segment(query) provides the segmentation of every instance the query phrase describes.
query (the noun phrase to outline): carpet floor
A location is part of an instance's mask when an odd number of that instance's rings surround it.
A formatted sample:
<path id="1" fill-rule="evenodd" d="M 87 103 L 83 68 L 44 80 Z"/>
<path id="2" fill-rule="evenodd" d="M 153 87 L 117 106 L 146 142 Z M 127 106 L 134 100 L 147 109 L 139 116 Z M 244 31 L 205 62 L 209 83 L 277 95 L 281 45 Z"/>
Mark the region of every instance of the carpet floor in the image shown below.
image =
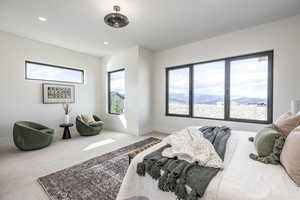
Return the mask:
<path id="1" fill-rule="evenodd" d="M 37 179 L 46 192 L 51 200 L 102 200 L 115 200 L 129 164 L 128 161 L 128 153 L 132 152 L 158 139 L 151 137 L 146 139 L 108 153 L 89 160 L 82 163 Z"/>

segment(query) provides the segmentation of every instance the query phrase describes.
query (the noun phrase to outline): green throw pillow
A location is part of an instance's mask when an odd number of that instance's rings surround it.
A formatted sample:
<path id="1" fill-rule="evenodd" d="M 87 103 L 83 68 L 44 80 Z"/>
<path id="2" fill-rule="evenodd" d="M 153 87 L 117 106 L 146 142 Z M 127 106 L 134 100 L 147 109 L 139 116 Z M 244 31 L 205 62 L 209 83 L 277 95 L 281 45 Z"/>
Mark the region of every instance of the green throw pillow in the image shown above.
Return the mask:
<path id="1" fill-rule="evenodd" d="M 252 153 L 249 155 L 251 159 L 261 162 L 265 164 L 271 164 L 276 165 L 280 164 L 280 155 L 282 151 L 285 141 L 286 137 L 281 135 L 280 137 L 278 134 L 276 141 L 275 139 L 275 143 L 273 147 L 273 151 L 270 155 L 266 156 L 259 156 L 255 154 Z"/>
<path id="2" fill-rule="evenodd" d="M 270 155 L 273 151 L 273 147 L 276 140 L 278 138 L 281 136 L 278 130 L 272 125 L 268 125 L 268 126 L 260 130 L 254 138 L 254 143 L 258 156 L 266 156 Z"/>

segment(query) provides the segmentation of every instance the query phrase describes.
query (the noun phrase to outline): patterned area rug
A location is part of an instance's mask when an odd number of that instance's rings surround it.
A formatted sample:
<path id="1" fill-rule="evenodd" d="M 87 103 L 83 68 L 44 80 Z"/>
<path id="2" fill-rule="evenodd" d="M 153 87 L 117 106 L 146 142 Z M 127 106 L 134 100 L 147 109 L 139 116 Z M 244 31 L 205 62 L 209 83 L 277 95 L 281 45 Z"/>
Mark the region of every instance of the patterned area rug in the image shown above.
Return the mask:
<path id="1" fill-rule="evenodd" d="M 152 137 L 130 145 L 92 159 L 80 164 L 71 167 L 40 178 L 39 177 L 38 181 L 50 198 L 52 200 L 115 200 L 129 165 L 128 160 L 128 153 L 132 152 L 158 139 Z"/>

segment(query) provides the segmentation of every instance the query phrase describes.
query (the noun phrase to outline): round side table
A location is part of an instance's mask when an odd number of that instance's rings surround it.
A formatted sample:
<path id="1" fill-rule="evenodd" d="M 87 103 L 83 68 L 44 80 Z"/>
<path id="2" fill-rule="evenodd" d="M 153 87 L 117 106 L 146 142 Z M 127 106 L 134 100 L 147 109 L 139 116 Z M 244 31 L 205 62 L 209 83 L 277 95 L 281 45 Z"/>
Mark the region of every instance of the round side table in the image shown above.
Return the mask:
<path id="1" fill-rule="evenodd" d="M 61 124 L 60 123 L 60 127 L 64 128 L 64 131 L 62 139 L 70 139 L 71 137 L 70 130 L 68 129 L 74 125 L 75 124 L 69 123 L 67 124 L 65 123 Z"/>

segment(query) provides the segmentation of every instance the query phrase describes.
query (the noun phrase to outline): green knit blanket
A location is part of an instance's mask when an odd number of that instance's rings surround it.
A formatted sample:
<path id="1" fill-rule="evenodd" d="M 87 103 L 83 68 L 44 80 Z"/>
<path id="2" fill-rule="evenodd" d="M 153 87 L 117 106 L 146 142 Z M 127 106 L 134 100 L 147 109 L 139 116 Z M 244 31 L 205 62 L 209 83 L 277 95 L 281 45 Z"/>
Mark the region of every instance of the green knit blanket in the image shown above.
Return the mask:
<path id="1" fill-rule="evenodd" d="M 138 163 L 137 168 L 137 174 L 141 176 L 145 176 L 147 172 L 153 179 L 158 180 L 158 186 L 160 190 L 167 192 L 174 192 L 178 200 L 197 200 L 198 197 L 202 197 L 207 187 L 210 182 L 219 171 L 220 169 L 208 167 L 199 166 L 197 162 L 193 163 L 189 163 L 183 160 L 180 160 L 176 157 L 172 158 L 162 157 L 162 151 L 171 145 L 165 145 L 157 150 L 146 155 L 141 163 Z M 224 160 L 227 142 L 231 134 L 231 129 L 225 126 L 219 127 L 210 127 L 206 126 L 199 129 L 203 134 L 203 136 L 211 142 L 222 160 Z M 192 189 L 188 193 L 186 185 Z"/>

